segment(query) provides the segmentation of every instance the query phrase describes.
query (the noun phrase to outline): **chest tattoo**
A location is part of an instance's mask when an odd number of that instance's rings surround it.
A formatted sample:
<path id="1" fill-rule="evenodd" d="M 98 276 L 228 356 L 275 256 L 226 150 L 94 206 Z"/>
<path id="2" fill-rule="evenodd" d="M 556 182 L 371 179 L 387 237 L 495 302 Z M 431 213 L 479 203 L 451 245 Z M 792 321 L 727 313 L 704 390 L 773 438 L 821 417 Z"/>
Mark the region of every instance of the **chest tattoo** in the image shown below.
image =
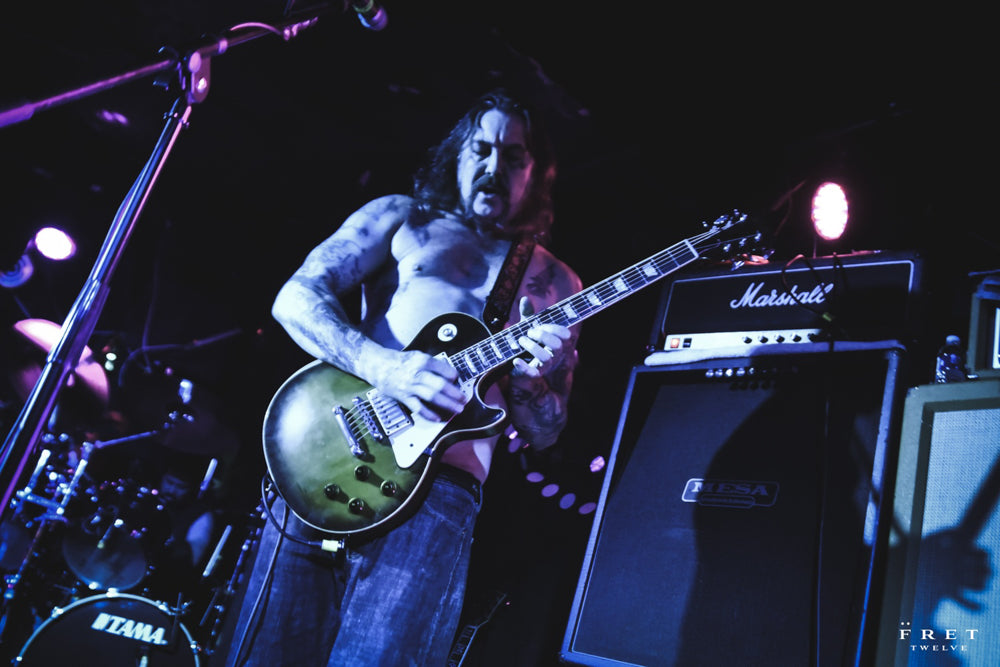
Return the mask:
<path id="1" fill-rule="evenodd" d="M 526 288 L 530 294 L 541 297 L 546 296 L 550 291 L 554 282 L 556 273 L 556 266 L 550 262 L 545 269 L 530 277 L 527 283 Z"/>

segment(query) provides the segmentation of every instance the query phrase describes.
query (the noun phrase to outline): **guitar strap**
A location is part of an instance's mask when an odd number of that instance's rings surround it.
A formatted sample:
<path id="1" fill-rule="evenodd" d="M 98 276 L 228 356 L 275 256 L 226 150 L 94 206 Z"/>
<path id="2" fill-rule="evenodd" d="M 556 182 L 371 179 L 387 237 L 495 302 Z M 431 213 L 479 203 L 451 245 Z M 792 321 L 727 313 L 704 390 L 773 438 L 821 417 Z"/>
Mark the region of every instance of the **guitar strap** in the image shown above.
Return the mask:
<path id="1" fill-rule="evenodd" d="M 482 320 L 493 334 L 499 332 L 508 319 L 513 298 L 517 291 L 536 243 L 532 238 L 524 237 L 517 242 L 512 244 L 492 290 L 484 307 Z"/>

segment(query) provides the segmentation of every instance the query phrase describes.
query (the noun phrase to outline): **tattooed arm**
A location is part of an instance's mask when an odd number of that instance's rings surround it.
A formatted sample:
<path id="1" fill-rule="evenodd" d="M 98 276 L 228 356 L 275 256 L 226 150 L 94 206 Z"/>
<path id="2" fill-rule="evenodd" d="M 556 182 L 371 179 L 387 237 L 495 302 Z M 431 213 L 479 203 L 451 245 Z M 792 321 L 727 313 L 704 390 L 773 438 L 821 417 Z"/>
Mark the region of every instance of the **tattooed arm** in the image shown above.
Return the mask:
<path id="1" fill-rule="evenodd" d="M 531 356 L 531 360 L 515 359 L 507 388 L 507 399 L 511 422 L 525 440 L 539 450 L 555 443 L 567 423 L 569 397 L 571 392 L 574 372 L 578 362 L 576 347 L 580 331 L 579 325 L 569 328 L 553 324 L 540 324 L 527 330 L 527 335 L 520 338 L 519 343 Z M 545 274 L 544 285 L 529 283 L 528 291 L 537 295 L 545 294 L 550 302 L 556 302 L 581 290 L 579 277 L 563 263 L 550 263 L 548 269 L 531 279 L 536 282 Z M 531 302 L 526 296 L 521 298 L 518 307 L 522 320 L 535 314 Z"/>
<path id="2" fill-rule="evenodd" d="M 568 421 L 568 403 L 573 381 L 573 374 L 578 362 L 578 356 L 575 348 L 576 336 L 575 331 L 573 336 L 562 345 L 561 359 L 547 368 L 543 365 L 541 374 L 533 375 L 516 369 L 511 373 L 507 393 L 508 407 L 512 423 L 522 438 L 538 450 L 554 445 Z"/>
<path id="3" fill-rule="evenodd" d="M 438 419 L 437 412 L 430 407 L 457 413 L 463 407 L 464 397 L 453 382 L 457 374 L 449 364 L 418 351 L 404 352 L 381 345 L 362 333 L 347 315 L 342 298 L 392 261 L 391 250 L 392 238 L 411 211 L 411 199 L 397 195 L 379 198 L 367 204 L 347 218 L 338 230 L 309 253 L 301 266 L 280 289 L 272 308 L 272 314 L 299 346 L 309 354 L 360 378 L 403 403 L 413 411 L 429 419 Z"/>

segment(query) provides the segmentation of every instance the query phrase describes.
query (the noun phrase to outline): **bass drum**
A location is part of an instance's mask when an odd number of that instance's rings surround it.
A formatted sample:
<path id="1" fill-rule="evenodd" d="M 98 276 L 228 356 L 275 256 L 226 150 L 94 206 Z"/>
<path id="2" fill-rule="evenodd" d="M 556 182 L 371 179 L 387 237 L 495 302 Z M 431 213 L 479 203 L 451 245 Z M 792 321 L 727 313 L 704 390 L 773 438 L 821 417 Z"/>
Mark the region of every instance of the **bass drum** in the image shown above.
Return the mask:
<path id="1" fill-rule="evenodd" d="M 153 667 L 199 667 L 198 648 L 180 619 L 165 606 L 134 595 L 110 593 L 83 599 L 53 613 L 52 617 L 40 625 L 21 650 L 14 664 L 35 667 L 82 664 L 88 657 L 107 667 L 133 667 L 138 664 Z"/>

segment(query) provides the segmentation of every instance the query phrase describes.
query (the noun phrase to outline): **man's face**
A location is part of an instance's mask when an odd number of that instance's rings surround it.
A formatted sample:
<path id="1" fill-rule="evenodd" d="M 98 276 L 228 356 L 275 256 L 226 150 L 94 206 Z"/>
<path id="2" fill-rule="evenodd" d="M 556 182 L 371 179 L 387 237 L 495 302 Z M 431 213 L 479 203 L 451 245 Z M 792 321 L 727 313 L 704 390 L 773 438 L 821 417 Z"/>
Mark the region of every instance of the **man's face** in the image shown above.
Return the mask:
<path id="1" fill-rule="evenodd" d="M 527 148 L 526 127 L 521 117 L 507 115 L 497 110 L 490 110 L 483 115 L 479 126 L 463 146 L 458 161 L 458 180 L 464 213 L 499 228 L 518 214 L 530 187 L 534 163 L 533 159 Z"/>

